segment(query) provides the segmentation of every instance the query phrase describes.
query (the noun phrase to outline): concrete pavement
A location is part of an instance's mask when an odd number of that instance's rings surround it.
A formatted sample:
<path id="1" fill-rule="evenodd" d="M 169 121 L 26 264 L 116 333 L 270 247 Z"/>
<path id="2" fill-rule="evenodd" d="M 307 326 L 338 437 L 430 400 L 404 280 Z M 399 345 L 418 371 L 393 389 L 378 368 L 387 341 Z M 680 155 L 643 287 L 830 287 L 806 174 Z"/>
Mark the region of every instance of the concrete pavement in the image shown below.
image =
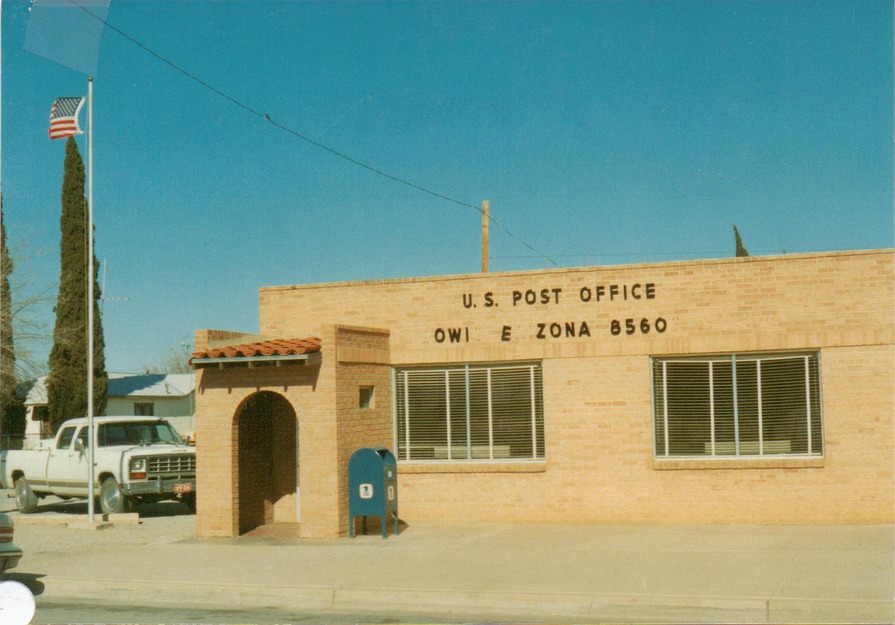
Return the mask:
<path id="1" fill-rule="evenodd" d="M 95 597 L 142 605 L 187 605 L 203 607 L 402 614 L 429 614 L 447 619 L 453 614 L 475 614 L 522 621 L 605 622 L 838 622 L 895 623 L 895 534 L 892 526 L 621 526 L 589 525 L 444 525 L 414 524 L 383 540 L 378 534 L 338 540 L 298 540 L 294 525 L 271 526 L 237 539 L 203 539 L 194 537 L 195 517 L 178 512 L 173 517 L 161 512 L 140 520 L 123 516 L 101 531 L 83 530 L 84 515 L 46 512 L 26 516 L 15 514 L 17 543 L 26 553 L 10 577 L 30 585 L 40 603 Z"/>

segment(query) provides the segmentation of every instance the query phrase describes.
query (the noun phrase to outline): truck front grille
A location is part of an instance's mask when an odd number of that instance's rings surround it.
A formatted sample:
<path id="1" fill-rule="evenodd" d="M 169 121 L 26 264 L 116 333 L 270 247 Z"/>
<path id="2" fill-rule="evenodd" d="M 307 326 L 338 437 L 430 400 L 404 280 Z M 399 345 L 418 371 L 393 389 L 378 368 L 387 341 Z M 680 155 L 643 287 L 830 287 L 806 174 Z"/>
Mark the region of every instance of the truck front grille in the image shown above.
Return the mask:
<path id="1" fill-rule="evenodd" d="M 194 476 L 196 471 L 196 458 L 195 454 L 185 454 L 182 455 L 151 456 L 147 458 L 147 467 L 149 476 Z"/>

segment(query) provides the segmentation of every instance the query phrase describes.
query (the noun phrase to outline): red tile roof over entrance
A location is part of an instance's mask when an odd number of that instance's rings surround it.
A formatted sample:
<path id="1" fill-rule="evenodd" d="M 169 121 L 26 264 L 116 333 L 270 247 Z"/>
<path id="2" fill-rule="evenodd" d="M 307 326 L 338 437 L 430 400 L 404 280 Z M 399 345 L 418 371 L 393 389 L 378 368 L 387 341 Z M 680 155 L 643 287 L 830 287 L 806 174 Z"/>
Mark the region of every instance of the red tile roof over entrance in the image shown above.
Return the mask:
<path id="1" fill-rule="evenodd" d="M 319 352 L 321 348 L 321 339 L 312 337 L 303 339 L 276 339 L 242 344 L 217 348 L 212 348 L 205 351 L 197 351 L 192 354 L 192 359 L 246 357 L 269 356 L 275 355 L 282 356 L 307 354 Z"/>

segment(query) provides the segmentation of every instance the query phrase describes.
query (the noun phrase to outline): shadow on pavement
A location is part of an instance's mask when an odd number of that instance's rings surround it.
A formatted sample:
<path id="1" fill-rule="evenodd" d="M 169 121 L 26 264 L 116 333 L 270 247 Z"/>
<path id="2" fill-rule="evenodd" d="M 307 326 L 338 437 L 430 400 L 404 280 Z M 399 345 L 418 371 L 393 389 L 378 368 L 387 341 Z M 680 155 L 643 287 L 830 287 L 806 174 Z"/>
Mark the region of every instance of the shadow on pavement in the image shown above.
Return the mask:
<path id="1" fill-rule="evenodd" d="M 39 579 L 46 576 L 42 574 L 15 573 L 9 572 L 0 576 L 0 580 L 5 581 L 16 581 L 25 585 L 31 592 L 35 596 L 39 596 L 45 591 L 45 585 Z"/>
<path id="2" fill-rule="evenodd" d="M 53 513 L 79 515 L 88 515 L 88 503 L 86 499 L 70 499 L 66 500 L 56 497 L 48 497 L 40 500 L 36 510 L 28 515 L 38 515 L 42 513 Z M 142 518 L 184 516 L 193 514 L 185 503 L 174 501 L 164 501 L 160 502 L 139 504 L 134 510 Z M 97 516 L 103 514 L 97 503 L 94 512 Z M 14 503 L 10 509 L 15 510 Z"/>

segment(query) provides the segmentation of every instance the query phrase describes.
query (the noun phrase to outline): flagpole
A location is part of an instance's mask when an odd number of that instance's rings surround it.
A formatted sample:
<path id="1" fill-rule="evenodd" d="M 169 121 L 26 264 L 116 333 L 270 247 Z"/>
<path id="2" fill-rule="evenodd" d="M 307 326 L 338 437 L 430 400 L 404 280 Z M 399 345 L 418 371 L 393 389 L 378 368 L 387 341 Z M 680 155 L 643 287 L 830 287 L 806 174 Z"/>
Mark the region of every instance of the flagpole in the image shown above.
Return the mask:
<path id="1" fill-rule="evenodd" d="M 95 511 L 94 492 L 94 449 L 96 440 L 94 436 L 94 378 L 93 371 L 94 349 L 94 268 L 93 235 L 93 78 L 88 76 L 88 225 L 87 229 L 88 249 L 88 308 L 87 385 L 88 449 L 88 522 L 93 524 Z"/>

